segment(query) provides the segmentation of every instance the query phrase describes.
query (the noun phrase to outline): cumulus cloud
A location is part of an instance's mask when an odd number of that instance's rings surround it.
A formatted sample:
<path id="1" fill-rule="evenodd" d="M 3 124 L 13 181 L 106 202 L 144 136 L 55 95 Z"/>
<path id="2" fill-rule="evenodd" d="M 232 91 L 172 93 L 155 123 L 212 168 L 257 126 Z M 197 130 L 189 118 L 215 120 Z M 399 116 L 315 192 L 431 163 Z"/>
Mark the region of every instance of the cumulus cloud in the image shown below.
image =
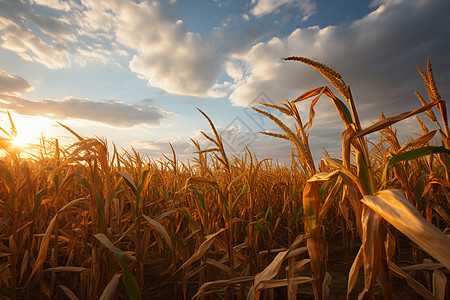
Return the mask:
<path id="1" fill-rule="evenodd" d="M 105 25 L 112 30 L 111 35 L 120 44 L 135 51 L 129 63 L 130 69 L 148 82 L 151 86 L 160 88 L 169 93 L 196 96 L 205 96 L 207 90 L 214 85 L 220 73 L 220 62 L 216 60 L 215 52 L 211 44 L 205 41 L 202 36 L 188 31 L 182 21 L 178 20 L 172 15 L 166 4 L 155 2 L 146 2 L 136 3 L 132 1 L 85 1 L 86 9 L 83 13 L 87 25 L 93 30 L 98 30 Z"/>
<path id="2" fill-rule="evenodd" d="M 70 68 L 74 63 L 83 66 L 91 62 L 128 64 L 129 69 L 148 82 L 149 86 L 159 88 L 169 93 L 187 96 L 210 97 L 223 97 L 229 90 L 217 91 L 217 86 L 224 83 L 219 79 L 224 73 L 225 63 L 233 54 L 246 52 L 257 41 L 280 28 L 287 20 L 283 18 L 269 16 L 249 22 L 248 14 L 232 16 L 222 22 L 221 26 L 213 28 L 209 34 L 203 35 L 189 31 L 184 22 L 174 15 L 174 7 L 177 2 L 149 1 L 136 2 L 129 0 L 85 0 L 79 3 L 54 0 L 36 0 L 12 1 L 0 0 L 0 47 L 16 52 L 22 59 L 37 62 L 51 69 Z"/>
<path id="3" fill-rule="evenodd" d="M 224 23 L 223 27 L 214 28 L 210 37 L 204 37 L 197 33 L 190 32 L 182 21 L 171 15 L 171 11 L 165 4 L 158 2 L 142 2 L 138 4 L 130 1 L 104 1 L 101 7 L 104 11 L 111 11 L 117 19 L 115 33 L 117 42 L 136 51 L 129 64 L 130 69 L 148 82 L 150 86 L 160 88 L 169 93 L 191 96 L 200 96 L 220 97 L 224 94 L 214 91 L 218 83 L 218 79 L 223 72 L 224 62 L 229 54 L 248 49 L 252 43 L 264 36 L 273 29 L 273 20 L 259 21 L 249 26 L 246 20 L 236 16 L 232 26 Z M 247 24 L 238 31 L 234 29 L 243 24 Z M 96 10 L 100 4 L 96 1 Z"/>
<path id="4" fill-rule="evenodd" d="M 51 69 L 56 69 L 70 66 L 69 51 L 67 46 L 61 43 L 56 43 L 52 45 L 46 43 L 38 37 L 30 30 L 14 23 L 7 19 L 0 17 L 0 33 L 3 33 L 0 37 L 0 46 L 8 50 L 15 51 L 23 60 L 35 61 L 42 64 Z"/>
<path id="5" fill-rule="evenodd" d="M 351 84 L 357 107 L 362 111 L 363 116 L 373 119 L 378 117 L 380 109 L 386 110 L 388 115 L 399 113 L 420 106 L 413 93 L 415 88 L 422 89 L 423 85 L 414 64 L 424 65 L 429 54 L 435 64 L 434 69 L 440 92 L 445 95 L 450 92 L 449 78 L 450 58 L 447 50 L 450 44 L 450 37 L 447 33 L 450 23 L 446 12 L 450 10 L 450 2 L 442 0 L 434 1 L 390 1 L 386 0 L 379 3 L 372 13 L 351 23 L 343 23 L 338 26 L 298 28 L 285 38 L 274 38 L 254 45 L 251 50 L 240 56 L 239 66 L 244 65 L 245 80 L 236 80 L 230 99 L 234 105 L 246 106 L 258 94 L 263 90 L 273 99 L 281 100 L 285 97 L 294 97 L 305 91 L 327 83 L 308 66 L 295 62 L 284 62 L 278 58 L 294 55 L 305 56 L 324 63 L 341 73 L 346 81 Z M 227 70 L 233 70 L 232 66 L 227 66 Z"/>
<path id="6" fill-rule="evenodd" d="M 262 17 L 263 16 L 271 13 L 277 10 L 284 5 L 297 7 L 303 14 L 303 20 L 307 20 L 311 15 L 315 13 L 316 9 L 316 4 L 310 0 L 252 0 L 252 4 L 257 4 L 251 9 L 252 14 L 258 17 Z"/>
<path id="7" fill-rule="evenodd" d="M 450 9 L 450 3 L 445 0 L 381 0 L 372 2 L 373 12 L 358 20 L 324 28 L 316 27 L 294 29 L 288 36 L 278 36 L 265 40 L 271 34 L 282 28 L 289 18 L 288 14 L 273 14 L 278 10 L 297 7 L 305 18 L 316 12 L 315 4 L 308 0 L 253 0 L 248 12 L 230 17 L 208 34 L 191 32 L 179 17 L 174 15 L 175 1 L 84 0 L 80 2 L 68 2 L 57 0 L 42 0 L 12 1 L 0 0 L 0 47 L 16 52 L 25 60 L 35 61 L 53 69 L 66 68 L 75 63 L 84 66 L 91 62 L 128 64 L 129 68 L 150 85 L 172 94 L 205 97 L 225 97 L 228 93 L 233 104 L 245 106 L 263 90 L 272 98 L 279 100 L 325 83 L 309 67 L 293 62 L 283 62 L 278 58 L 293 55 L 306 56 L 325 63 L 343 73 L 344 77 L 352 86 L 355 96 L 365 109 L 374 108 L 376 103 L 394 106 L 399 112 L 410 92 L 420 84 L 414 64 L 425 60 L 429 53 L 436 64 L 435 72 L 443 86 L 449 86 L 447 72 L 450 60 L 446 52 L 450 43 L 446 29 L 450 27 L 450 20 L 444 13 Z M 52 13 L 42 14 L 43 8 L 50 9 Z"/>
<path id="8" fill-rule="evenodd" d="M 104 63 L 111 62 L 116 63 L 120 58 L 125 56 L 123 47 L 119 47 L 113 40 L 114 35 L 113 30 L 115 20 L 110 12 L 99 10 L 88 10 L 82 3 L 53 0 L 34 0 L 12 1 L 0 0 L 0 47 L 17 53 L 22 59 L 39 63 L 50 69 L 58 69 L 69 68 L 75 63 L 83 66 L 92 61 Z"/>
<path id="9" fill-rule="evenodd" d="M 131 127 L 137 125 L 158 126 L 161 120 L 170 116 L 172 114 L 152 105 L 152 101 L 146 100 L 139 104 L 131 105 L 126 104 L 119 100 L 114 99 L 103 101 L 96 101 L 71 97 L 67 97 L 59 101 L 55 100 L 30 101 L 19 96 L 24 92 L 28 91 L 33 87 L 26 80 L 20 77 L 9 73 L 5 71 L 0 71 L 0 99 L 3 109 L 12 110 L 21 115 L 46 117 L 54 120 L 77 119 L 97 122 L 116 127 Z"/>
<path id="10" fill-rule="evenodd" d="M 21 1 L 6 1 L 2 0 L 0 3 L 0 47 L 16 52 L 22 59 L 40 63 L 51 69 L 65 68 L 71 66 L 70 57 L 70 48 L 64 43 L 68 41 L 75 41 L 76 38 L 69 23 L 62 18 L 57 18 L 50 16 L 45 17 L 35 13 L 29 4 Z M 30 24 L 34 25 L 44 36 L 48 37 L 49 42 L 42 38 L 32 30 Z M 55 5 L 55 3 L 48 1 L 47 5 Z"/>

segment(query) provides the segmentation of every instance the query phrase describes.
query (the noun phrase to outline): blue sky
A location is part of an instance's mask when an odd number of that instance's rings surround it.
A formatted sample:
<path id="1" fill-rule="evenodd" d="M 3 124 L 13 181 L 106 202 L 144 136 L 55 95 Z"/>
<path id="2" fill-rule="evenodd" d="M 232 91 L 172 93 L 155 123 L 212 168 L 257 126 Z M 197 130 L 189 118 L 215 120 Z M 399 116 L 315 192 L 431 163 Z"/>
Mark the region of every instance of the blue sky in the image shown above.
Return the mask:
<path id="1" fill-rule="evenodd" d="M 0 125 L 8 127 L 6 111 L 11 111 L 19 131 L 29 141 L 36 142 L 41 132 L 47 137 L 58 137 L 63 140 L 70 135 L 54 124 L 59 120 L 83 135 L 104 137 L 127 150 L 131 146 L 155 158 L 171 151 L 168 142 L 172 143 L 181 158 L 190 158 L 195 150 L 189 137 L 208 145 L 199 130 L 209 131 L 209 125 L 195 107 L 207 113 L 224 136 L 230 155 L 239 154 L 246 145 L 261 158 L 289 159 L 290 144 L 256 133 L 263 130 L 278 131 L 271 122 L 254 115 L 248 107 L 259 101 L 275 103 L 294 98 L 305 91 L 326 84 L 311 68 L 298 63 L 281 61 L 279 57 L 304 56 L 324 63 L 337 70 L 351 86 L 364 125 L 369 125 L 378 118 L 381 110 L 388 116 L 419 107 L 420 103 L 414 95 L 415 88 L 427 95 L 414 64 L 423 66 L 430 55 L 441 96 L 445 99 L 450 91 L 450 58 L 448 51 L 450 44 L 450 0 L 378 0 L 374 1 L 290 0 L 139 1 L 121 0 L 0 0 Z M 316 157 L 320 157 L 323 147 L 338 157 L 340 150 L 340 135 L 343 129 L 331 103 L 324 98 L 317 107 L 314 126 L 310 133 L 311 143 Z M 400 131 L 408 132 L 416 130 L 415 120 L 407 120 L 398 125 Z M 303 118 L 307 119 L 308 105 L 300 105 Z"/>

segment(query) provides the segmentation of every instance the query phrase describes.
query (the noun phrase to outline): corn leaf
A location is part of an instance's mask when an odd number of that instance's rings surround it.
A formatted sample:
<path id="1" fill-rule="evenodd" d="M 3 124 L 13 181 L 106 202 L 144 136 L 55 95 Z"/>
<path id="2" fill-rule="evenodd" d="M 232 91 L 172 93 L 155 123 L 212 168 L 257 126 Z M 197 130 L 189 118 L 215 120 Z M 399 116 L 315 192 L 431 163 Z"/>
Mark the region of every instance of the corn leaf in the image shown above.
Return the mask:
<path id="1" fill-rule="evenodd" d="M 389 160 L 388 164 L 389 168 L 400 162 L 404 161 L 408 161 L 420 158 L 428 155 L 433 154 L 443 153 L 450 154 L 450 150 L 446 149 L 445 147 L 439 146 L 426 146 L 428 147 L 424 147 L 408 151 L 394 156 Z"/>
<path id="2" fill-rule="evenodd" d="M 140 296 L 138 287 L 135 279 L 128 269 L 126 262 L 126 253 L 121 250 L 113 245 L 111 241 L 103 234 L 100 233 L 93 236 L 96 238 L 107 248 L 113 252 L 116 256 L 123 273 L 122 280 L 125 286 L 128 297 L 132 300 L 136 300 L 141 299 Z"/>
<path id="3" fill-rule="evenodd" d="M 450 239 L 435 226 L 426 221 L 412 205 L 405 196 L 401 190 L 381 190 L 373 196 L 365 196 L 361 201 L 404 234 L 429 254 L 443 264 L 446 268 L 450 270 L 450 258 L 449 254 L 450 244 Z"/>

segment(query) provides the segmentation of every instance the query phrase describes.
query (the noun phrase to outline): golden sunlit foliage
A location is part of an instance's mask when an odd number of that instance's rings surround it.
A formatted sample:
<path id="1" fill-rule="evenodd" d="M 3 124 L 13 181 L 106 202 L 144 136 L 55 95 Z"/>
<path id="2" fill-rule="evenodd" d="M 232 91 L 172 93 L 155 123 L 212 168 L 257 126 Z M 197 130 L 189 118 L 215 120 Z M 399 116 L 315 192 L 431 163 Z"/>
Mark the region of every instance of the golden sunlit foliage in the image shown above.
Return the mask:
<path id="1" fill-rule="evenodd" d="M 260 160 L 248 150 L 240 157 L 230 158 L 225 151 L 222 138 L 205 112 L 200 111 L 210 125 L 212 134 L 202 133 L 213 148 L 202 149 L 199 142 L 192 140 L 197 149 L 195 160 L 185 163 L 179 161 L 171 144 L 172 156 L 161 159 L 150 159 L 133 150 L 121 152 L 109 148 L 106 140 L 83 137 L 61 123 L 78 140 L 71 145 L 60 145 L 57 139 L 42 139 L 32 156 L 23 158 L 15 139 L 19 135 L 10 116 L 10 130 L 2 128 L 1 147 L 6 155 L 0 160 L 0 299 L 191 299 L 295 299 L 303 297 L 317 299 L 355 298 L 370 299 L 380 294 L 389 299 L 420 295 L 426 299 L 446 299 L 450 264 L 450 239 L 447 234 L 450 226 L 450 144 L 446 105 L 438 93 L 429 60 L 426 71 L 419 70 L 428 91 L 429 101 L 416 92 L 422 106 L 414 110 L 390 117 L 383 116 L 368 128 L 362 128 L 350 87 L 337 72 L 324 65 L 303 57 L 289 57 L 284 60 L 301 62 L 313 67 L 325 77 L 339 93 L 339 97 L 328 87 L 319 87 L 281 105 L 263 104 L 293 119 L 293 129 L 268 111 L 254 109 L 277 124 L 283 133 L 262 133 L 292 142 L 291 165 L 277 163 L 269 159 Z M 308 135 L 314 120 L 314 106 L 321 97 L 328 97 L 336 108 L 345 128 L 342 137 L 342 158 L 327 157 L 316 164 L 309 148 Z M 392 125 L 410 117 L 416 117 L 422 130 L 421 136 L 401 144 Z M 307 123 L 303 122 L 295 103 L 312 99 Z M 423 114 L 438 128 L 430 131 L 422 118 Z M 366 135 L 379 131 L 380 139 L 369 141 Z"/>

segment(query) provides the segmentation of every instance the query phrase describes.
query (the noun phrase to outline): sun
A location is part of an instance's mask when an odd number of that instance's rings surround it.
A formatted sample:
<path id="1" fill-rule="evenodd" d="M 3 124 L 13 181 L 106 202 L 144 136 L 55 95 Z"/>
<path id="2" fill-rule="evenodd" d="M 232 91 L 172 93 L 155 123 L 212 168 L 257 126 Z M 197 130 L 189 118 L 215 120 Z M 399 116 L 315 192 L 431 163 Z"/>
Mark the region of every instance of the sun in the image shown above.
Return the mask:
<path id="1" fill-rule="evenodd" d="M 11 113 L 12 120 L 14 123 L 15 128 L 17 133 L 16 136 L 11 139 L 12 144 L 16 147 L 20 148 L 23 150 L 30 150 L 35 145 L 40 143 L 40 139 L 42 135 L 47 133 L 51 133 L 51 121 L 45 118 L 33 116 L 24 116 L 17 114 Z M 9 122 L 3 122 L 2 127 L 8 131 L 11 126 Z"/>
<path id="2" fill-rule="evenodd" d="M 12 140 L 12 142 L 16 147 L 25 148 L 29 145 L 37 142 L 35 137 L 30 137 L 25 135 L 27 134 L 21 134 Z"/>

